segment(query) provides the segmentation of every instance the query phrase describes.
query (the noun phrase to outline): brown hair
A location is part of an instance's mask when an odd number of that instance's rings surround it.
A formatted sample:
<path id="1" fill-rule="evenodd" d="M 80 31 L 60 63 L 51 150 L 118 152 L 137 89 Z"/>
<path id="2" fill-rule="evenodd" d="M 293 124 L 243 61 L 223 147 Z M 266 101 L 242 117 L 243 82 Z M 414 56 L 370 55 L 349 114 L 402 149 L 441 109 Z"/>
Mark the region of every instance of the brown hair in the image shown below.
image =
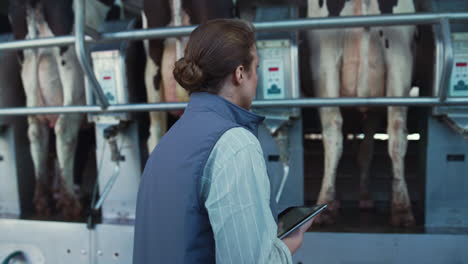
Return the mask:
<path id="1" fill-rule="evenodd" d="M 230 74 L 234 72 L 239 65 L 243 65 L 248 72 L 253 59 L 252 48 L 255 44 L 255 33 L 252 25 L 248 22 L 237 19 L 214 19 L 200 25 L 192 32 L 184 53 L 184 57 L 178 60 L 175 64 L 173 74 L 177 82 L 190 93 L 203 91 L 217 94 L 222 85 L 225 78 Z"/>

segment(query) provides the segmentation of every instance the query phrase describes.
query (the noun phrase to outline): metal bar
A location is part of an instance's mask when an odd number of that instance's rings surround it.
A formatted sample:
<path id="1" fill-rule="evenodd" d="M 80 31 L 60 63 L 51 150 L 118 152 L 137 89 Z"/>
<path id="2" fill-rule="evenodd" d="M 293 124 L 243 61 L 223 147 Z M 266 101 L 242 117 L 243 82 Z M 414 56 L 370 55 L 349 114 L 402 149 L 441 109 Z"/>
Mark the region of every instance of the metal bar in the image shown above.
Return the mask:
<path id="1" fill-rule="evenodd" d="M 193 26 L 184 26 L 182 27 L 174 27 L 152 28 L 148 29 L 132 30 L 116 32 L 103 33 L 100 41 L 104 41 L 108 42 L 112 41 L 129 40 L 154 39 L 160 39 L 172 37 L 176 37 L 187 36 L 197 27 Z"/>
<path id="2" fill-rule="evenodd" d="M 462 20 L 468 20 L 468 13 L 429 13 L 427 14 L 410 14 L 388 15 L 362 16 L 354 16 L 331 18 L 310 18 L 269 22 L 261 22 L 253 23 L 257 31 L 284 30 L 315 29 L 340 28 L 352 27 L 375 26 L 388 26 L 397 25 L 420 24 L 434 24 L 439 23 L 442 18 L 444 18 L 455 21 Z M 137 40 L 147 38 L 154 38 L 177 37 L 189 34 L 196 26 L 188 27 L 159 28 L 140 30 L 125 31 L 113 33 L 104 33 L 102 37 L 102 41 L 113 41 L 127 39 Z"/>
<path id="3" fill-rule="evenodd" d="M 439 98 L 441 102 L 446 101 L 447 97 L 448 89 L 450 85 L 450 79 L 452 74 L 454 57 L 453 52 L 453 48 L 451 36 L 450 24 L 449 20 L 444 18 L 440 21 L 443 44 L 443 64 L 439 90 Z"/>
<path id="4" fill-rule="evenodd" d="M 89 60 L 85 45 L 85 33 L 84 35 L 85 27 L 85 5 L 84 0 L 74 0 L 75 8 L 75 48 L 78 60 L 85 74 L 88 78 L 93 89 L 94 95 L 97 97 L 98 101 L 103 108 L 108 108 L 109 104 L 102 90 L 100 85 L 95 76 Z"/>
<path id="5" fill-rule="evenodd" d="M 104 202 L 116 181 L 120 173 L 120 167 L 117 162 L 117 164 L 114 168 L 113 174 L 107 182 L 103 190 L 99 200 L 96 203 L 93 208 L 93 210 L 99 210 Z"/>
<path id="6" fill-rule="evenodd" d="M 85 26 L 85 34 L 87 35 L 93 39 L 100 39 L 101 37 L 101 33 L 93 28 L 86 25 Z M 86 39 L 86 37 L 88 36 L 85 36 L 85 41 Z"/>
<path id="7" fill-rule="evenodd" d="M 102 111 L 101 106 L 58 106 L 56 107 L 28 107 L 6 108 L 0 108 L 0 116 L 23 115 L 31 115 L 52 114 L 56 114 L 79 113 L 101 113 Z"/>
<path id="8" fill-rule="evenodd" d="M 341 28 L 358 27 L 381 26 L 410 25 L 431 24 L 435 24 L 439 23 L 441 19 L 446 19 L 455 21 L 468 19 L 468 13 L 425 13 L 423 14 L 405 14 L 383 15 L 351 16 L 327 18 L 312 18 L 293 20 L 266 22 L 260 22 L 254 24 L 257 31 L 274 30 L 286 30 L 309 29 L 318 29 Z"/>
<path id="9" fill-rule="evenodd" d="M 468 13 L 426 13 L 422 14 L 406 14 L 390 15 L 368 16 L 355 16 L 332 18 L 309 18 L 292 20 L 269 22 L 259 22 L 254 24 L 257 31 L 280 30 L 317 29 L 374 26 L 387 26 L 398 25 L 421 24 L 434 24 L 439 23 L 441 19 L 447 19 L 451 21 L 455 21 L 468 20 Z M 104 42 L 124 40 L 133 40 L 174 37 L 189 35 L 195 27 L 191 26 L 189 27 L 170 27 L 135 30 L 107 33 L 103 33 L 101 39 L 97 40 L 86 38 L 86 42 Z M 71 36 L 65 36 L 52 38 L 31 40 L 16 41 L 0 43 L 0 50 L 14 50 L 37 47 L 50 46 L 64 46 L 73 44 L 75 39 Z"/>
<path id="10" fill-rule="evenodd" d="M 32 39 L 26 40 L 21 40 L 4 42 L 0 42 L 0 50 L 18 50 L 32 48 L 42 47 L 61 46 L 68 46 L 74 44 L 75 37 L 71 35 L 66 36 L 62 36 L 47 38 Z M 91 38 L 87 38 L 87 41 L 91 40 Z"/>
<path id="11" fill-rule="evenodd" d="M 422 97 L 414 98 L 392 97 L 388 98 L 384 97 L 376 98 L 310 98 L 296 99 L 274 100 L 259 100 L 252 103 L 252 108 L 287 107 L 300 107 L 305 108 L 324 107 L 341 106 L 346 107 L 369 106 L 455 106 L 464 106 L 468 107 L 468 98 L 459 98 L 453 97 L 449 98 L 444 102 L 440 102 L 437 97 Z M 110 105 L 105 111 L 96 105 L 90 106 L 71 106 L 49 107 L 29 107 L 7 108 L 0 108 L 0 116 L 23 115 L 57 114 L 78 113 L 105 114 L 113 113 L 130 112 L 165 111 L 179 110 L 184 109 L 188 103 L 179 103 L 126 104 L 118 105 Z"/>
<path id="12" fill-rule="evenodd" d="M 416 98 L 412 97 L 379 97 L 375 98 L 310 98 L 298 99 L 276 100 L 268 100 L 254 101 L 252 106 L 256 108 L 265 107 L 326 107 L 339 106 L 343 107 L 366 106 L 424 106 L 447 105 L 464 105 L 468 106 L 468 98 L 451 98 L 444 102 L 439 102 L 438 98 L 432 97 L 420 97 Z"/>

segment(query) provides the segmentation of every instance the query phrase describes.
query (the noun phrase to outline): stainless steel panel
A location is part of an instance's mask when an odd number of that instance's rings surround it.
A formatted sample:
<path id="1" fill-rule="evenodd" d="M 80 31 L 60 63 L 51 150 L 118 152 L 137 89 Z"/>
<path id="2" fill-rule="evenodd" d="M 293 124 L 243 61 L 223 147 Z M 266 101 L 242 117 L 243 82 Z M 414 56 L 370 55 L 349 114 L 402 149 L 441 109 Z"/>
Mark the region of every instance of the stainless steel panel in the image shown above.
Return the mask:
<path id="1" fill-rule="evenodd" d="M 120 263 L 127 264 L 132 262 L 133 242 L 133 231 L 134 229 L 132 225 L 111 225 L 101 224 L 97 225 L 95 229 L 87 230 L 85 223 L 73 223 L 0 219 L 0 261 L 3 261 L 6 256 L 18 250 L 24 252 L 30 263 L 37 264 L 111 264 Z"/>
<path id="2" fill-rule="evenodd" d="M 30 262 L 36 264 L 48 263 L 55 264 L 53 263 L 61 264 L 65 263 L 70 264 L 75 264 L 90 263 L 89 246 L 89 232 L 86 228 L 86 224 L 37 221 L 13 220 L 4 219 L 0 219 L 0 256 L 3 257 L 15 250 L 19 250 L 23 251 Z"/>
<path id="3" fill-rule="evenodd" d="M 93 230 L 87 230 L 84 223 L 71 223 L 11 220 L 0 219 L 0 260 L 15 250 L 23 250 L 34 264 L 66 264 L 107 264 L 122 263 L 127 264 L 132 262 L 133 240 L 133 226 L 100 224 Z M 293 262 L 305 264 L 311 263 L 316 264 L 324 263 L 329 264 L 379 263 L 385 264 L 423 263 L 428 264 L 451 263 L 468 263 L 468 252 L 466 248 L 468 241 L 468 233 L 462 231 L 455 234 L 446 233 L 442 234 L 429 233 L 419 234 L 378 234 L 309 232 L 305 234 L 303 245 L 293 257 Z"/>
<path id="4" fill-rule="evenodd" d="M 5 126 L 3 131 L 0 135 L 0 183 L 0 217 L 19 217 L 21 212 L 20 199 L 18 185 L 18 173 L 16 155 L 16 142 L 14 132 L 14 127 L 10 126 Z"/>
<path id="5" fill-rule="evenodd" d="M 468 235 L 466 232 L 461 234 L 373 234 L 351 233 L 315 233 L 311 232 L 305 234 L 304 241 L 301 247 L 293 257 L 293 263 L 310 264 L 407 264 L 422 263 L 426 264 L 459 263 L 468 263 L 468 250 L 465 249 L 468 244 Z"/>
<path id="6" fill-rule="evenodd" d="M 95 261 L 91 263 L 99 264 L 104 263 L 104 264 L 119 263 L 128 264 L 132 263 L 134 229 L 133 225 L 97 225 L 95 236 L 93 240 L 94 245 L 90 246 L 95 250 L 93 251 Z"/>
<path id="7" fill-rule="evenodd" d="M 442 121 L 432 117 L 429 117 L 427 129 L 426 174 L 426 202 L 425 225 L 429 228 L 454 227 L 459 227 L 468 228 L 468 140 L 450 128 Z"/>

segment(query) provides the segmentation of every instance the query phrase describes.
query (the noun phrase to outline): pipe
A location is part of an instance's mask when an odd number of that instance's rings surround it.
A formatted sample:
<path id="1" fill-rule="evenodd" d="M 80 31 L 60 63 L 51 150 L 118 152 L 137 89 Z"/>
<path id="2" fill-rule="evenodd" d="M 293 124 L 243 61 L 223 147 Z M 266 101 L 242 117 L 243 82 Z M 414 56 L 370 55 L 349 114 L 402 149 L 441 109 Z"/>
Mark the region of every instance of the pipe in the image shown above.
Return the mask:
<path id="1" fill-rule="evenodd" d="M 90 64 L 88 55 L 86 51 L 85 42 L 85 33 L 84 35 L 85 27 L 85 5 L 84 0 L 74 0 L 75 10 L 75 48 L 77 57 L 80 64 L 85 74 L 88 78 L 93 89 L 94 94 L 97 98 L 99 103 L 105 110 L 109 105 L 107 99 L 104 94 L 101 87 L 94 74 L 91 64 Z"/>
<path id="2" fill-rule="evenodd" d="M 441 19 L 446 19 L 454 21 L 461 20 L 468 20 L 468 13 L 417 13 L 415 14 L 405 14 L 383 15 L 348 16 L 343 17 L 321 18 L 311 18 L 292 20 L 281 21 L 263 22 L 256 23 L 254 24 L 257 31 L 262 31 L 275 30 L 279 31 L 286 30 L 311 29 L 322 29 L 339 28 L 362 27 L 386 26 L 407 25 L 434 24 L 439 23 Z"/>
<path id="3" fill-rule="evenodd" d="M 110 192 L 118 177 L 120 173 L 120 166 L 118 162 L 116 162 L 116 167 L 115 165 L 113 173 L 112 175 L 107 182 L 104 187 L 101 195 L 99 200 L 96 203 L 93 208 L 93 210 L 99 210 Z"/>
<path id="4" fill-rule="evenodd" d="M 348 107 L 365 106 L 457 106 L 468 106 L 468 98 L 458 97 L 449 98 L 441 103 L 437 97 L 421 97 L 417 98 L 411 97 L 406 98 L 404 97 L 399 98 L 393 97 L 389 98 L 381 97 L 376 98 L 311 98 L 272 100 L 265 100 L 253 101 L 252 106 L 254 108 L 283 107 L 295 107 L 310 108 L 340 106 Z M 0 108 L 0 116 L 25 115 L 56 114 L 79 113 L 91 113 L 95 114 L 110 113 L 133 112 L 164 111 L 181 110 L 185 108 L 187 103 L 143 103 L 139 104 L 130 104 L 112 105 L 104 110 L 100 107 L 95 105 L 87 106 L 71 106 L 49 107 L 28 107 L 6 108 Z"/>
<path id="5" fill-rule="evenodd" d="M 445 18 L 440 21 L 441 26 L 441 30 L 443 43 L 443 59 L 444 57 L 442 71 L 440 82 L 439 95 L 439 100 L 444 103 L 447 99 L 448 90 L 450 85 L 450 79 L 452 74 L 454 57 L 453 54 L 453 48 L 451 36 L 450 23 L 448 19 Z"/>
<path id="6" fill-rule="evenodd" d="M 257 31 L 286 30 L 315 29 L 358 27 L 383 26 L 418 24 L 438 24 L 443 18 L 452 21 L 459 21 L 468 20 L 468 13 L 425 13 L 423 14 L 407 14 L 389 15 L 367 16 L 354 16 L 333 18 L 309 18 L 268 22 L 258 22 L 253 24 Z M 196 26 L 188 26 L 184 27 L 170 27 L 146 29 L 104 33 L 98 41 L 91 38 L 85 38 L 86 42 L 105 42 L 125 40 L 135 40 L 174 37 L 189 35 Z M 16 50 L 35 47 L 52 46 L 65 46 L 74 44 L 74 36 L 63 36 L 59 37 L 41 39 L 16 41 L 0 43 L 0 50 Z"/>

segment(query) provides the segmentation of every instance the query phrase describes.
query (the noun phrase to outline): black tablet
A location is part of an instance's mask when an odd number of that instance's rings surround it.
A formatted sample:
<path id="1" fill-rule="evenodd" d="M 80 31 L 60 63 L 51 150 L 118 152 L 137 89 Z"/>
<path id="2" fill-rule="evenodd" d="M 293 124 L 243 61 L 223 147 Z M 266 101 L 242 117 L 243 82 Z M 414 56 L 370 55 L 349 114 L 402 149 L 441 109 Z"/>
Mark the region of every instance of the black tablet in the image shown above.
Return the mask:
<path id="1" fill-rule="evenodd" d="M 278 222 L 278 238 L 282 239 L 314 217 L 327 207 L 326 203 L 323 205 L 318 205 L 311 207 L 291 207 L 285 210 L 279 215 Z"/>

